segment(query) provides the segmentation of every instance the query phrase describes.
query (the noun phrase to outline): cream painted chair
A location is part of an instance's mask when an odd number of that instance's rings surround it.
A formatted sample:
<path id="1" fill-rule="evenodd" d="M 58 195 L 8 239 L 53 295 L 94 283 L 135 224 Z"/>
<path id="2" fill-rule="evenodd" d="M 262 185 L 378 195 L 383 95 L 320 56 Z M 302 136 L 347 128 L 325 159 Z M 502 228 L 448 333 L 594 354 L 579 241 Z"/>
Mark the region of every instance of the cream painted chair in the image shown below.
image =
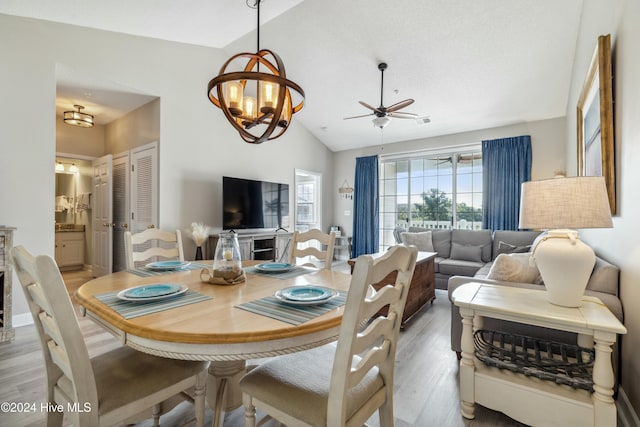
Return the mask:
<path id="1" fill-rule="evenodd" d="M 295 231 L 292 238 L 291 245 L 291 249 L 289 253 L 289 264 L 296 264 L 297 258 L 313 257 L 323 262 L 323 267 L 330 270 L 331 268 L 334 254 L 335 234 L 332 230 L 328 235 L 317 229 L 312 229 L 306 232 Z M 319 266 L 309 260 L 303 265 Z M 324 249 L 317 248 L 314 244 L 324 247 Z M 303 244 L 304 247 L 299 247 L 299 244 Z"/>
<path id="2" fill-rule="evenodd" d="M 358 258 L 355 265 L 337 343 L 275 358 L 257 367 L 244 376 L 240 382 L 245 408 L 245 427 L 255 427 L 255 407 L 288 426 L 361 426 L 378 410 L 381 427 L 393 427 L 393 383 L 395 355 L 401 319 L 416 261 L 417 250 L 415 246 L 394 246 L 381 257 L 374 260 L 370 255 L 364 255 Z M 398 270 L 396 282 L 385 286 L 374 294 L 367 296 L 368 285 L 383 280 L 390 272 Z M 389 314 L 385 317 L 381 316 L 369 323 L 366 322 L 383 306 L 389 306 Z"/>
<path id="3" fill-rule="evenodd" d="M 47 403 L 61 405 L 73 426 L 111 426 L 132 417 L 139 416 L 144 410 L 147 417 L 153 414 L 154 425 L 159 425 L 160 404 L 194 386 L 194 399 L 197 425 L 203 425 L 205 410 L 205 387 L 208 362 L 181 361 L 149 355 L 125 346 L 120 347 L 103 354 L 90 358 L 70 299 L 55 261 L 49 256 L 33 256 L 22 246 L 14 247 L 11 254 L 41 341 L 47 380 Z M 62 426 L 64 413 L 56 411 L 47 411 L 47 426 Z M 76 405 L 81 411 L 76 410 L 68 411 L 69 405 Z"/>
<path id="4" fill-rule="evenodd" d="M 125 232 L 124 237 L 125 246 L 126 268 L 129 270 L 137 267 L 158 257 L 163 259 L 184 261 L 184 254 L 181 233 L 179 229 L 174 232 L 166 231 L 154 228 L 150 228 L 136 234 L 132 234 L 129 230 Z"/>

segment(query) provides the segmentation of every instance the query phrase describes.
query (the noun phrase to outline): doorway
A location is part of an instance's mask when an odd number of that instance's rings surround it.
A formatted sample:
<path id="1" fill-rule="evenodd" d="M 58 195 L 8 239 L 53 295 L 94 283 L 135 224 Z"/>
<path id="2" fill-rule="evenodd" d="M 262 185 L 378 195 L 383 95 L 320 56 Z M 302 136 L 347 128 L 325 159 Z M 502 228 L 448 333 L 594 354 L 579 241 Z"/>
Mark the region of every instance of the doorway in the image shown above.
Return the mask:
<path id="1" fill-rule="evenodd" d="M 295 230 L 302 232 L 307 231 L 314 228 L 322 230 L 322 220 L 321 216 L 322 208 L 322 200 L 321 196 L 322 192 L 322 174 L 317 172 L 295 169 L 295 190 L 294 194 L 295 200 Z"/>
<path id="2" fill-rule="evenodd" d="M 117 153 L 128 152 L 153 140 L 158 141 L 160 136 L 159 122 L 160 110 L 160 98 L 137 91 L 89 72 L 72 68 L 63 64 L 56 64 L 56 151 L 72 159 L 82 158 L 92 160 L 101 158 L 106 154 L 114 154 L 114 168 L 118 168 L 118 178 L 129 171 L 128 166 L 120 165 Z M 85 266 L 93 266 L 99 259 L 99 268 L 93 272 L 94 276 L 110 272 L 114 266 L 113 255 L 114 245 L 123 246 L 123 243 L 114 242 L 113 234 L 122 240 L 123 231 L 120 227 L 129 227 L 130 217 L 123 218 L 124 213 L 128 213 L 129 207 L 106 203 L 117 210 L 110 216 L 106 216 L 95 223 L 91 217 L 99 194 L 91 182 L 85 193 L 90 194 L 91 202 L 85 213 L 87 220 L 85 225 L 86 247 Z M 65 111 L 72 109 L 75 104 L 84 106 L 83 112 L 93 115 L 93 126 L 89 127 L 70 126 L 64 123 L 62 117 Z M 122 185 L 102 193 L 119 192 L 116 196 L 129 197 L 120 193 L 124 186 L 128 191 L 128 184 Z M 89 160 L 89 183 L 94 177 L 94 170 Z M 108 179 L 112 179 L 114 171 L 109 166 Z M 108 248 L 99 242 L 110 243 Z M 116 178 L 116 186 L 121 182 Z M 98 236 L 97 231 L 105 231 Z M 96 223 L 101 227 L 93 227 Z M 115 268 L 121 268 L 119 263 Z"/>

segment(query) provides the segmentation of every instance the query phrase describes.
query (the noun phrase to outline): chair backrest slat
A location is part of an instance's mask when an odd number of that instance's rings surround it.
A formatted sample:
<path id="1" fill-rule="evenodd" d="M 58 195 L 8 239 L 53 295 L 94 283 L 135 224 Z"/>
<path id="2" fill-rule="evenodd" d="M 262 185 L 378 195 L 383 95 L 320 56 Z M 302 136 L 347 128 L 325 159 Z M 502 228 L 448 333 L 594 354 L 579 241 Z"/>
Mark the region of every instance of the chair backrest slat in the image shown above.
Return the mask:
<path id="1" fill-rule="evenodd" d="M 52 340 L 47 342 L 47 347 L 53 361 L 60 369 L 64 374 L 64 375 L 70 379 L 73 379 L 73 374 L 68 356 L 64 349 L 54 341 Z"/>
<path id="2" fill-rule="evenodd" d="M 28 291 L 34 303 L 43 311 L 50 314 L 53 312 L 46 298 L 40 285 L 36 283 L 34 283 L 27 287 L 27 291 Z"/>
<path id="3" fill-rule="evenodd" d="M 297 258 L 314 257 L 321 261 L 324 261 L 324 268 L 330 270 L 332 265 L 335 241 L 335 232 L 331 231 L 328 235 L 317 229 L 312 229 L 306 232 L 295 231 L 292 238 L 291 247 L 289 254 L 289 263 L 295 264 Z M 312 246 L 298 248 L 298 244 L 312 242 L 325 247 L 322 249 Z M 312 262 L 306 264 L 314 265 Z"/>
<path id="4" fill-rule="evenodd" d="M 171 231 L 167 231 L 154 228 L 150 228 L 136 234 L 126 231 L 124 235 L 126 269 L 132 269 L 150 262 L 160 260 L 175 260 L 184 261 L 184 253 L 181 234 L 180 230 Z"/>
<path id="5" fill-rule="evenodd" d="M 39 315 L 39 318 L 42 325 L 43 329 L 50 338 L 56 343 L 62 343 L 62 337 L 58 326 L 54 320 L 45 312 L 41 312 Z"/>

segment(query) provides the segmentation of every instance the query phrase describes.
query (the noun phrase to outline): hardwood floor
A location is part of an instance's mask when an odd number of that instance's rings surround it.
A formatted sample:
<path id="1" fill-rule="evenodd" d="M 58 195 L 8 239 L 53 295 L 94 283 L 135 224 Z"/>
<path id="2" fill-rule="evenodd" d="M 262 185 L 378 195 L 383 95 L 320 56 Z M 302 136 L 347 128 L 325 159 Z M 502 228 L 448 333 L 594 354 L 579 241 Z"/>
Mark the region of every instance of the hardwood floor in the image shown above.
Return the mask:
<path id="1" fill-rule="evenodd" d="M 458 393 L 458 361 L 449 347 L 450 304 L 445 291 L 436 290 L 436 301 L 418 313 L 401 333 L 396 360 L 394 400 L 395 427 L 418 427 L 429 426 L 448 427 L 525 426 L 500 413 L 477 406 L 475 420 L 466 420 L 460 415 Z M 36 403 L 37 411 L 18 414 L 0 412 L 0 426 L 45 426 L 45 413 L 39 410 L 45 397 L 43 360 L 39 342 L 34 326 L 25 326 L 16 329 L 16 339 L 12 343 L 0 343 L 0 402 Z M 120 344 L 112 336 L 88 319 L 79 317 L 79 321 L 91 355 L 98 354 Z M 162 417 L 161 422 L 163 426 L 181 426 L 192 414 L 191 405 L 184 403 Z M 91 277 L 90 272 L 68 272 L 63 274 L 70 293 Z M 244 425 L 243 410 L 239 409 L 226 414 L 224 427 L 240 427 Z M 372 427 L 378 427 L 377 414 L 367 424 Z M 347 263 L 337 263 L 336 268 L 348 269 Z M 138 426 L 151 426 L 148 421 Z"/>

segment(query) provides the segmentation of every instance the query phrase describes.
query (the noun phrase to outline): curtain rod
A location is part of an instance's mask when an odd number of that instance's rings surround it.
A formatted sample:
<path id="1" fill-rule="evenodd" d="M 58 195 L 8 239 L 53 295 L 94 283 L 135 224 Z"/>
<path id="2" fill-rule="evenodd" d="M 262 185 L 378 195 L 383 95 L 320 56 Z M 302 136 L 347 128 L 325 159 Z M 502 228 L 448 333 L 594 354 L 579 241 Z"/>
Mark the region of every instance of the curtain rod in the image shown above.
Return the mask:
<path id="1" fill-rule="evenodd" d="M 453 153 L 457 153 L 470 150 L 479 150 L 482 146 L 481 142 L 474 143 L 470 143 L 430 149 L 426 149 L 381 155 L 378 157 L 382 160 L 389 160 L 411 158 L 433 155 Z"/>

